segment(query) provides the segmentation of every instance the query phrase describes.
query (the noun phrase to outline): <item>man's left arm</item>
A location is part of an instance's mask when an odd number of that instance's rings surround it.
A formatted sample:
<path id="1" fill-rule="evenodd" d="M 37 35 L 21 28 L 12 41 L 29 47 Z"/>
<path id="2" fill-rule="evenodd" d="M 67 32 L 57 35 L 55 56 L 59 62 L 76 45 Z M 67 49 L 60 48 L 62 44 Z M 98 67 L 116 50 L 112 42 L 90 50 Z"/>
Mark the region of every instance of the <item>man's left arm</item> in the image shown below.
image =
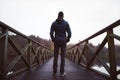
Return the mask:
<path id="1" fill-rule="evenodd" d="M 67 38 L 67 42 L 69 42 L 71 37 L 71 30 L 69 24 L 67 22 L 67 31 L 68 35 Z"/>

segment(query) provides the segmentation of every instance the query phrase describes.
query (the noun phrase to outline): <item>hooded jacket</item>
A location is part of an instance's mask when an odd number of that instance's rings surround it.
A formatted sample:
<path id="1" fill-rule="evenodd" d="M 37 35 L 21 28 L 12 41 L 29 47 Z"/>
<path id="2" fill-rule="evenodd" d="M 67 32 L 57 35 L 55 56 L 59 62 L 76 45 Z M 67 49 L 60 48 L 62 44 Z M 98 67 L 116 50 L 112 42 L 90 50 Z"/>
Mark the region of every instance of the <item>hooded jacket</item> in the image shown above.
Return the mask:
<path id="1" fill-rule="evenodd" d="M 65 41 L 70 39 L 71 37 L 71 30 L 69 26 L 68 22 L 63 19 L 62 20 L 56 19 L 57 20 L 53 22 L 51 26 L 50 32 L 50 36 L 53 42 L 56 41 Z M 67 35 L 66 33 L 67 31 Z"/>

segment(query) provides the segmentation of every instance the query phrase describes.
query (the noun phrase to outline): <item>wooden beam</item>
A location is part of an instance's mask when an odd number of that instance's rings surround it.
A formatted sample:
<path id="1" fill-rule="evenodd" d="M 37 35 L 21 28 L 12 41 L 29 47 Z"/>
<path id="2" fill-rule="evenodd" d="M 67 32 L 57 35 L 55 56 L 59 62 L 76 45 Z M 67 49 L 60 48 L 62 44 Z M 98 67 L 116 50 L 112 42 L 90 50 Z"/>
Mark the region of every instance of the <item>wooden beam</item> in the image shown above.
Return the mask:
<path id="1" fill-rule="evenodd" d="M 80 62 L 83 57 L 82 57 L 85 53 L 85 51 L 87 47 L 86 45 L 87 43 L 84 45 L 84 47 L 81 54 L 78 59 L 78 64 L 80 64 Z"/>
<path id="2" fill-rule="evenodd" d="M 108 47 L 109 55 L 110 69 L 110 80 L 117 80 L 117 76 L 116 65 L 116 61 L 115 50 L 115 46 L 113 37 L 112 37 L 108 35 L 113 34 L 113 29 L 112 29 L 108 31 L 107 30 L 108 38 Z"/>
<path id="3" fill-rule="evenodd" d="M 105 37 L 103 41 L 99 47 L 97 49 L 94 55 L 89 62 L 87 66 L 88 66 L 88 69 L 89 67 L 92 63 L 96 56 L 97 55 L 99 54 L 102 48 L 103 48 L 107 41 L 107 37 Z"/>
<path id="4" fill-rule="evenodd" d="M 119 36 L 115 34 L 110 34 L 110 36 L 120 41 L 120 36 Z"/>
<path id="5" fill-rule="evenodd" d="M 19 55 L 22 55 L 22 58 L 29 68 L 29 63 L 26 59 L 21 51 L 19 51 L 19 50 L 16 46 L 12 39 L 12 38 L 9 37 L 9 41 L 12 46 L 14 49 L 15 50 L 17 51 Z"/>
<path id="6" fill-rule="evenodd" d="M 97 55 L 95 56 L 96 58 L 103 66 L 107 71 L 109 73 L 110 73 L 110 69 L 109 69 L 108 65 L 106 65 L 104 61 L 98 56 Z M 87 45 L 92 52 L 94 53 L 94 51 L 87 43 Z"/>
<path id="7" fill-rule="evenodd" d="M 8 29 L 3 29 L 2 27 L 2 33 L 7 35 L 5 35 L 5 36 L 0 39 L 0 71 L 2 74 L 2 80 L 6 80 L 5 79 L 7 72 L 7 58 L 8 44 Z"/>

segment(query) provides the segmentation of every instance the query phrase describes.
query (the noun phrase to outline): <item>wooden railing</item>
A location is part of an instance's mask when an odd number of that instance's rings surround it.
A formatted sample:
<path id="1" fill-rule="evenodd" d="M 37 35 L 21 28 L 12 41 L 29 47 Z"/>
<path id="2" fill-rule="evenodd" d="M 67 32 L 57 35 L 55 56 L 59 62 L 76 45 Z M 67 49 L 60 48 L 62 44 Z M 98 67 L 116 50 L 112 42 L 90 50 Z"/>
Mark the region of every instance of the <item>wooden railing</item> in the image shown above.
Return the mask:
<path id="1" fill-rule="evenodd" d="M 40 64 L 47 60 L 48 59 L 53 56 L 53 51 L 52 51 L 46 47 L 35 41 L 29 38 L 23 34 L 12 28 L 2 22 L 0 22 L 0 80 L 5 80 L 11 77 L 12 76 L 16 75 L 21 72 L 27 70 L 25 69 L 29 69 L 34 66 L 38 64 Z M 18 37 L 19 39 L 20 40 L 16 40 L 16 38 L 14 37 Z"/>
<path id="2" fill-rule="evenodd" d="M 82 41 L 78 43 L 70 48 L 67 49 L 67 52 L 66 57 L 75 62 L 87 68 L 88 69 L 92 70 L 106 77 L 107 78 L 109 78 L 111 80 L 117 80 L 117 75 L 119 75 L 120 74 L 120 70 L 117 71 L 116 59 L 115 46 L 114 39 L 116 39 L 120 41 L 120 35 L 117 35 L 113 33 L 113 29 L 116 27 L 119 27 L 120 23 L 120 20 L 117 21 L 105 28 L 96 33 Z M 104 33 L 108 33 L 107 34 L 100 45 L 96 48 L 98 49 L 95 49 L 91 48 L 90 44 L 89 43 L 90 40 L 97 37 L 98 36 Z M 110 63 L 109 67 L 100 57 L 99 58 L 100 52 L 104 47 L 106 44 L 107 42 L 108 44 L 108 50 L 109 56 L 108 54 L 109 60 L 109 65 Z M 99 61 L 104 68 L 105 68 L 108 73 L 108 74 L 101 73 L 101 72 L 96 70 L 92 68 L 92 64 L 93 66 L 94 64 L 95 59 Z M 92 53 L 92 56 L 88 55 L 91 53 L 88 51 L 92 51 L 93 55 Z"/>

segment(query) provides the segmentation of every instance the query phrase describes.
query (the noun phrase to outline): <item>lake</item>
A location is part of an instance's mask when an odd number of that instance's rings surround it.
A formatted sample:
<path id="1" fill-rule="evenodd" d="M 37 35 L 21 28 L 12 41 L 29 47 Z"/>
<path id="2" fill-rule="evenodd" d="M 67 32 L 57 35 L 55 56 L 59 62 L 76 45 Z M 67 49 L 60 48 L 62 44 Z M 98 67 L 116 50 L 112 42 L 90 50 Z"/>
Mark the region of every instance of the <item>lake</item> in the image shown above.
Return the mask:
<path id="1" fill-rule="evenodd" d="M 104 73 L 109 75 L 109 74 L 104 67 L 100 67 L 96 65 L 92 67 L 94 69 Z M 117 66 L 117 71 L 120 70 L 120 66 Z M 120 74 L 116 77 L 119 79 L 120 79 Z"/>

